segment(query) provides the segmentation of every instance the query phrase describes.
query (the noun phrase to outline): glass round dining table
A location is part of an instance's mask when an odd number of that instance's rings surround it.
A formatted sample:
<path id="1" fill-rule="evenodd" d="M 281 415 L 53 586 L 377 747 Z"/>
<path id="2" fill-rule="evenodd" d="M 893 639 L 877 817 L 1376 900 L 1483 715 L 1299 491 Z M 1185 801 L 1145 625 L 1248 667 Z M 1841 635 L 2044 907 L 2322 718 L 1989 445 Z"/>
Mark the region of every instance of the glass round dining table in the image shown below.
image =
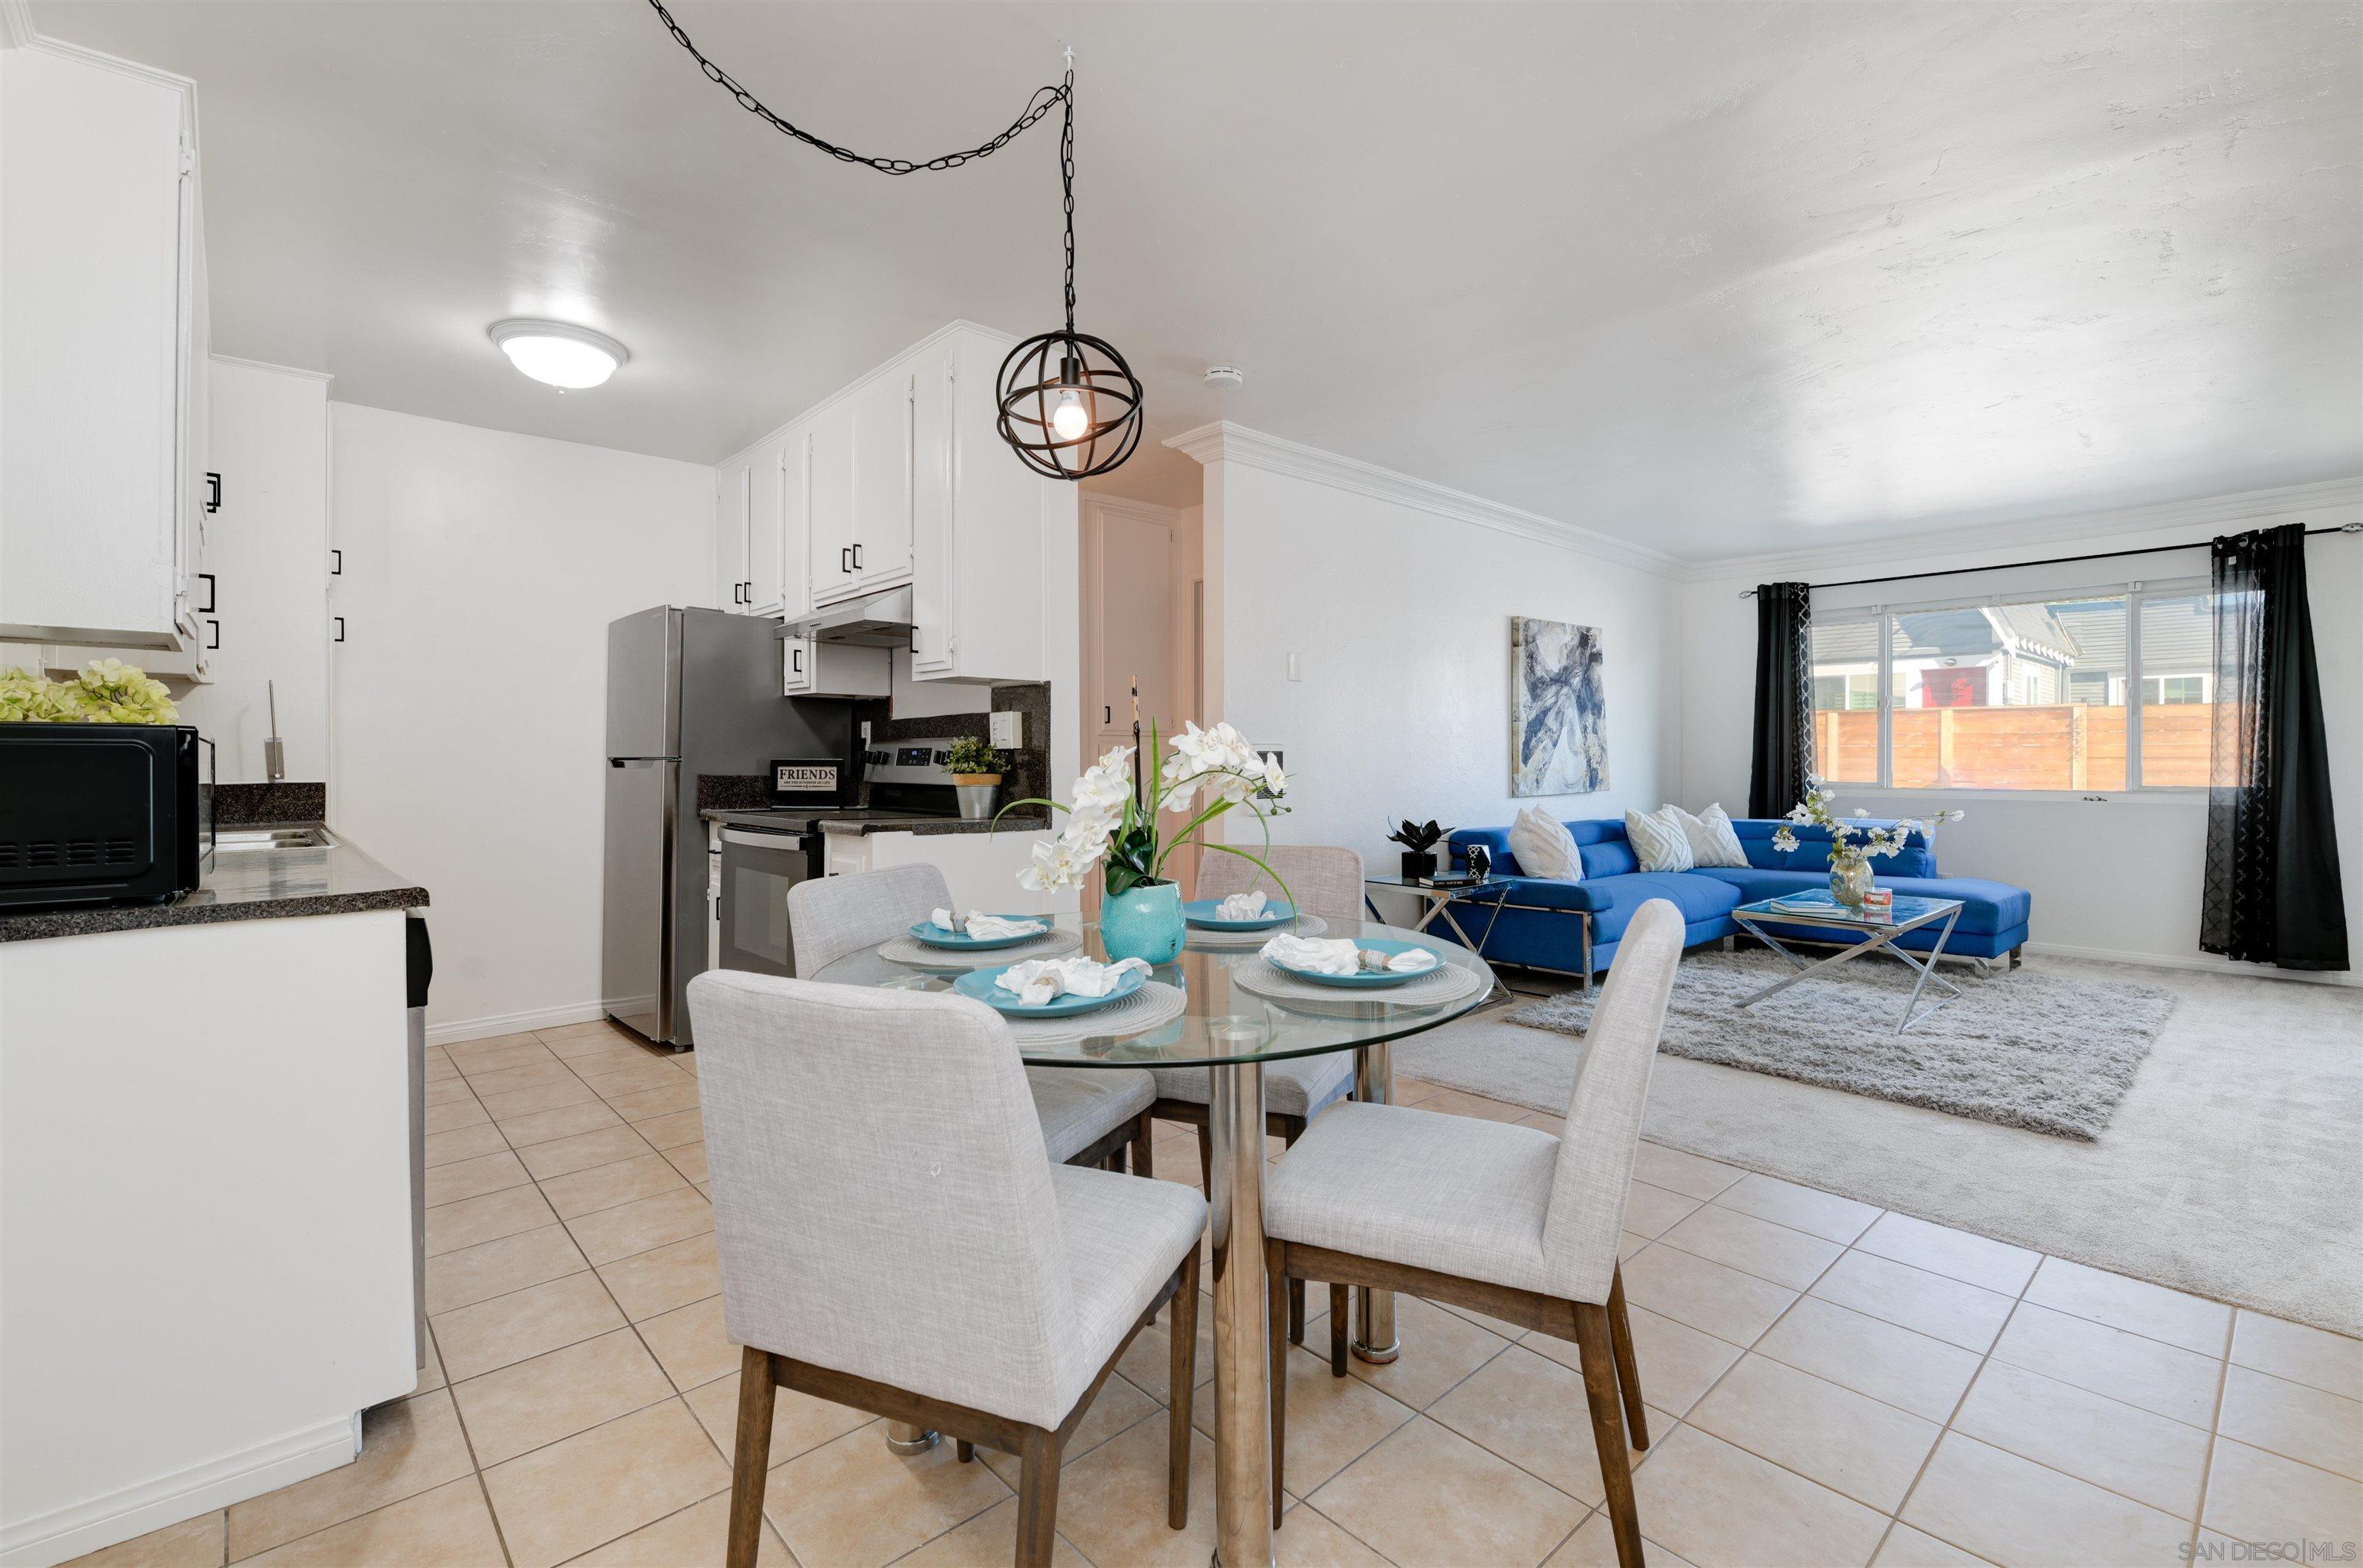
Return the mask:
<path id="1" fill-rule="evenodd" d="M 1451 999 L 1428 1002 L 1390 1000 L 1383 990 L 1337 989 L 1337 996 L 1266 996 L 1237 984 L 1236 973 L 1259 959 L 1259 942 L 1191 929 L 1178 960 L 1153 969 L 1151 977 L 1184 992 L 1182 1015 L 1139 1032 L 1019 1038 L 1019 1054 L 1027 1066 L 1072 1068 L 1204 1067 L 1209 1070 L 1210 1225 L 1214 1352 L 1217 1557 L 1227 1565 L 1272 1563 L 1270 1434 L 1270 1368 L 1263 1214 L 1265 1062 L 1351 1050 L 1357 1053 L 1355 1099 L 1376 1104 L 1392 1099 L 1391 1043 L 1438 1027 L 1483 1006 L 1495 989 L 1492 969 L 1477 954 L 1437 936 L 1367 921 L 1328 918 L 1320 938 L 1375 938 L 1429 949 L 1469 980 Z M 955 958 L 886 957 L 883 948 L 912 954 L 912 944 L 893 941 L 845 955 L 809 977 L 820 982 L 948 992 L 960 974 L 990 966 L 982 953 Z M 1352 1351 L 1367 1362 L 1390 1363 L 1398 1353 L 1392 1292 L 1357 1289 Z M 1084 955 L 1105 959 L 1097 925 L 1078 915 L 1058 915 L 1056 927 L 1080 935 Z"/>

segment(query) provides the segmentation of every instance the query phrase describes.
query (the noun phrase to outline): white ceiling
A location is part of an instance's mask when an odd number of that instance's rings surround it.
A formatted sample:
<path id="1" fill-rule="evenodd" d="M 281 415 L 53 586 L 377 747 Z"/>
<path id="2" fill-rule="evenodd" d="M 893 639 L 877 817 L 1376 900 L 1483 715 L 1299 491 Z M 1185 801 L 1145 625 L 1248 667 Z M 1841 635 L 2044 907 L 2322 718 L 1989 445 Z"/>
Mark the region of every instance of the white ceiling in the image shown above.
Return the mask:
<path id="1" fill-rule="evenodd" d="M 682 4 L 675 12 L 701 46 L 787 116 L 861 151 L 923 155 L 983 140 L 1078 50 L 1079 324 L 1124 348 L 1147 384 L 1152 439 L 1221 417 L 1695 559 L 2363 473 L 2363 7 L 2351 3 L 1450 6 Z M 35 3 L 40 30 L 189 75 L 199 83 L 215 344 L 220 352 L 331 370 L 340 399 L 703 461 L 719 458 L 954 315 L 1023 334 L 1057 325 L 1059 252 L 1055 122 L 968 169 L 893 180 L 837 163 L 767 128 L 710 83 L 637 2 Z M 516 375 L 483 333 L 510 315 L 556 315 L 620 337 L 635 358 L 605 389 L 560 396 Z M 1195 466 L 1151 445 L 1114 486 L 1152 499 L 1190 498 Z M 1216 360 L 1246 368 L 1245 390 L 1216 394 L 1199 377 Z"/>

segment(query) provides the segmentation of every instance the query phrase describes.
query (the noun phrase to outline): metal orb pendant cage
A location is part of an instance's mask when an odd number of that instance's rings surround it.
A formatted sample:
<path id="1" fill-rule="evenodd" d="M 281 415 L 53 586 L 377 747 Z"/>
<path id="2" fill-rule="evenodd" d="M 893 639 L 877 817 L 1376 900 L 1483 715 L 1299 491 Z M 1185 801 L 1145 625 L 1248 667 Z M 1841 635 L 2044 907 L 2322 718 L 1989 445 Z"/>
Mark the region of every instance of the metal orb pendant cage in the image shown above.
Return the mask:
<path id="1" fill-rule="evenodd" d="M 1072 50 L 1067 51 L 1068 69 L 1060 85 L 1037 88 L 1020 117 L 980 147 L 920 160 L 869 157 L 832 144 L 784 120 L 703 54 L 659 0 L 649 1 L 664 26 L 709 79 L 728 91 L 739 105 L 783 133 L 840 160 L 893 175 L 950 169 L 993 153 L 1046 116 L 1053 104 L 1063 108 L 1059 154 L 1064 215 L 1064 327 L 1025 339 L 1004 359 L 996 379 L 997 431 L 1023 463 L 1045 476 L 1072 480 L 1113 470 L 1130 457 L 1141 440 L 1143 390 L 1121 353 L 1104 340 L 1075 329 Z"/>

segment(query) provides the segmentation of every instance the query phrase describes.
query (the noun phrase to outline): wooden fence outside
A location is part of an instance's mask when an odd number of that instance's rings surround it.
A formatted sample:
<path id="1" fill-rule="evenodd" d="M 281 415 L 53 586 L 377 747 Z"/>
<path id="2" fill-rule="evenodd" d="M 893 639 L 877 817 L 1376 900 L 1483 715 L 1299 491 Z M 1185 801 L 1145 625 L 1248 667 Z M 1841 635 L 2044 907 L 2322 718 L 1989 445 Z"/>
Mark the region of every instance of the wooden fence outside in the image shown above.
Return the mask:
<path id="1" fill-rule="evenodd" d="M 1892 714 L 1892 786 L 1899 788 L 1949 788 L 2121 790 L 2127 788 L 2126 709 L 2063 703 L 2059 705 L 1896 709 Z M 2143 782 L 2149 786 L 2205 786 L 2209 780 L 2213 703 L 2146 704 L 2142 709 Z M 1878 712 L 1869 710 L 1818 711 L 1814 716 L 1816 771 L 1836 781 L 1870 782 L 1878 777 Z"/>

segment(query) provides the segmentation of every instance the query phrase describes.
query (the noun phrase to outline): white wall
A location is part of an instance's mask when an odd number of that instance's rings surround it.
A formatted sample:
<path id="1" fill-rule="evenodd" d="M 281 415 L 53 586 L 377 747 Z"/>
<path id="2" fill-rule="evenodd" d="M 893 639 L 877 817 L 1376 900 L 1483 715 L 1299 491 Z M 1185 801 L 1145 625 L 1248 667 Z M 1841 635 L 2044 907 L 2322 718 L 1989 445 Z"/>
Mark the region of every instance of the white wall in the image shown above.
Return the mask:
<path id="1" fill-rule="evenodd" d="M 2203 791 L 2120 792 L 2096 801 L 1983 791 L 1883 790 L 1849 786 L 1840 790 L 1842 808 L 1865 807 L 1876 815 L 1912 815 L 1957 805 L 1968 818 L 1941 831 L 1939 859 L 1942 870 L 2009 881 L 2033 891 L 2032 949 L 2277 975 L 2202 955 L 2197 944 L 2205 832 Z M 1749 788 L 1756 603 L 1738 593 L 1764 580 L 1832 581 L 2172 544 L 2293 521 L 2317 527 L 2363 519 L 2363 505 L 2261 502 L 2257 512 L 2228 497 L 2211 522 L 2206 508 L 2187 507 L 2012 531 L 2009 540 L 1950 553 L 1931 550 L 1744 563 L 1747 569 L 1686 585 L 1682 592 L 1680 799 L 1693 811 L 1714 800 L 1741 815 Z M 2308 575 L 2351 936 L 2363 952 L 2363 538 L 2332 534 L 2309 540 Z M 2162 555 L 1817 591 L 1817 609 L 1907 603 L 1989 591 L 2093 588 L 2206 575 L 2204 545 Z"/>
<path id="2" fill-rule="evenodd" d="M 1252 466 L 1232 458 L 1208 465 L 1205 514 L 1210 645 L 1219 608 L 1219 684 L 1210 670 L 1209 717 L 1231 721 L 1258 746 L 1284 750 L 1293 811 L 1275 825 L 1275 840 L 1354 846 L 1373 870 L 1390 869 L 1400 849 L 1383 839 L 1390 825 L 1412 815 L 1450 827 L 1507 825 L 1522 804 L 1510 792 L 1511 619 L 1521 614 L 1601 627 L 1605 663 L 1611 788 L 1593 794 L 1536 798 L 1565 820 L 1613 815 L 1658 804 L 1677 778 L 1677 584 L 1658 573 L 1318 480 Z M 1257 836 L 1252 821 L 1229 828 L 1231 841 Z M 1300 656 L 1301 679 L 1288 678 L 1289 654 Z"/>
<path id="3" fill-rule="evenodd" d="M 331 608 L 347 621 L 347 641 L 334 648 L 330 822 L 374 856 L 428 888 L 437 967 L 428 1017 L 443 1038 L 595 1016 L 599 994 L 605 627 L 614 617 L 660 603 L 711 604 L 716 576 L 711 468 L 332 403 L 333 542 L 346 553 Z"/>

